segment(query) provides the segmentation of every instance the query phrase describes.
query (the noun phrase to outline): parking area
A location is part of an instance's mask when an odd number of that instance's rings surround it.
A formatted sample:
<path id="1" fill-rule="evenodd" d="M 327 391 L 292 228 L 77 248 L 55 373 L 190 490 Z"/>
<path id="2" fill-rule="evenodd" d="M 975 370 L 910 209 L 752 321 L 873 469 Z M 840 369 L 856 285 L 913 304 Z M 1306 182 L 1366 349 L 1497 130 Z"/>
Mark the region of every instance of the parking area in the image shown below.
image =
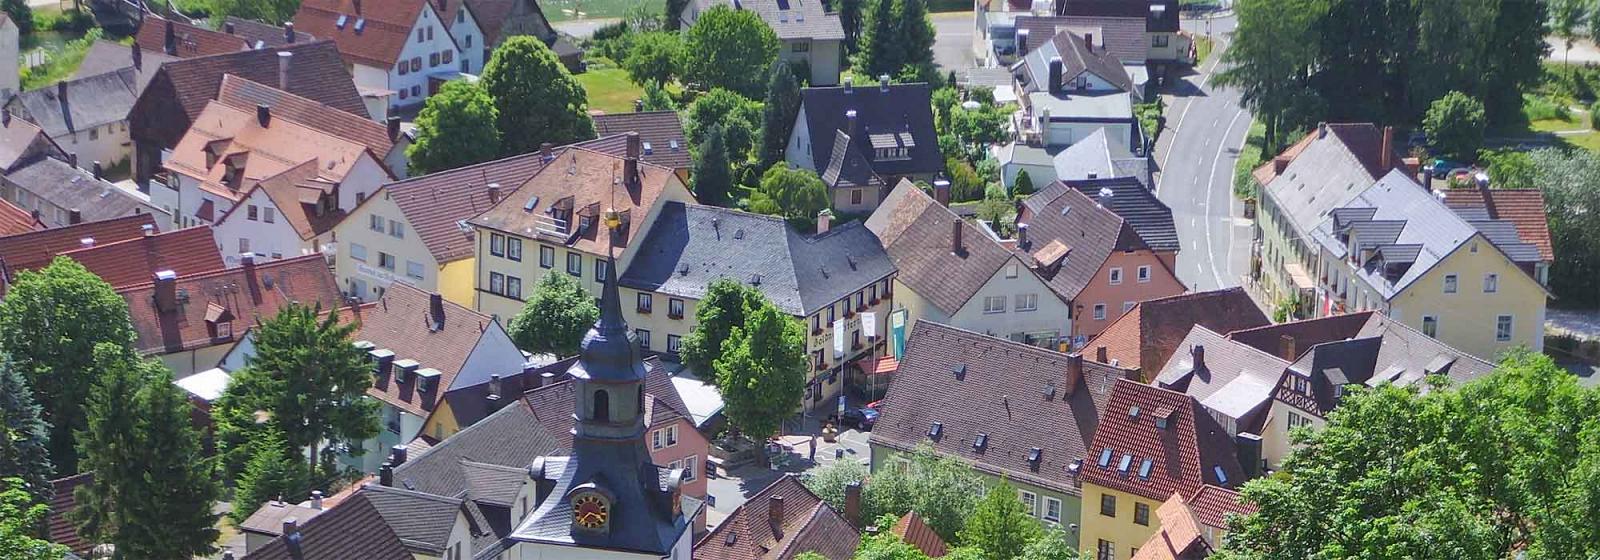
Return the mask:
<path id="1" fill-rule="evenodd" d="M 715 527 L 735 509 L 744 503 L 747 497 L 759 491 L 786 474 L 801 474 L 830 465 L 837 461 L 854 461 L 866 465 L 870 460 L 868 441 L 869 434 L 852 428 L 839 434 L 833 444 L 816 437 L 816 450 L 814 460 L 810 451 L 811 435 L 784 436 L 781 440 L 786 447 L 786 459 L 777 461 L 784 465 L 772 468 L 749 465 L 730 470 L 708 481 L 707 490 L 712 502 L 707 518 L 707 527 Z"/>
<path id="2" fill-rule="evenodd" d="M 943 72 L 955 71 L 958 76 L 965 76 L 966 72 L 975 66 L 973 51 L 974 29 L 974 12 L 946 12 L 930 14 L 935 28 L 934 60 Z"/>

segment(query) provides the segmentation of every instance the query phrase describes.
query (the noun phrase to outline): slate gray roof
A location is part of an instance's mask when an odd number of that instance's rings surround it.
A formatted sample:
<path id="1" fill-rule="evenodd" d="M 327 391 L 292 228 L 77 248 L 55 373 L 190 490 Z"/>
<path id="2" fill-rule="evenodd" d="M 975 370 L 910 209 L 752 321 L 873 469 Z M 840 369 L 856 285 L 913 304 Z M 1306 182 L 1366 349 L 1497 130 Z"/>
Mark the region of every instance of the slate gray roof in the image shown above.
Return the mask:
<path id="1" fill-rule="evenodd" d="M 16 116 L 37 124 L 52 138 L 58 138 L 72 133 L 126 120 L 138 96 L 138 80 L 131 67 L 112 72 L 69 80 L 59 84 L 19 93 L 6 103 L 6 109 Z M 60 94 L 64 86 L 65 95 Z"/>
<path id="2" fill-rule="evenodd" d="M 283 538 L 277 538 L 243 556 L 243 560 L 308 560 L 358 558 L 365 560 L 414 560 L 414 555 L 409 552 L 369 498 L 368 490 L 361 490 L 335 507 L 299 525 L 301 538 L 292 542 Z"/>
<path id="3" fill-rule="evenodd" d="M 1119 178 L 1063 181 L 1066 185 L 1074 188 L 1093 198 L 1127 221 L 1150 248 L 1157 251 L 1178 251 L 1180 246 L 1172 215 L 1172 211 L 1137 179 L 1128 177 Z M 1109 200 L 1099 194 L 1109 188 L 1112 195 Z"/>
<path id="4" fill-rule="evenodd" d="M 1062 59 L 1062 79 L 1066 81 L 1084 72 L 1091 73 L 1123 91 L 1139 95 L 1134 89 L 1133 81 L 1119 60 L 1102 47 L 1091 51 L 1085 44 L 1085 38 L 1080 34 L 1065 30 L 1057 33 L 1012 66 L 1012 71 L 1025 92 L 1048 91 L 1049 63 L 1055 56 Z M 1030 36 L 1030 41 L 1040 40 Z"/>
<path id="5" fill-rule="evenodd" d="M 115 42 L 101 39 L 95 42 L 86 54 L 73 75 L 73 79 L 98 75 L 132 67 L 132 47 Z M 152 76 L 162 63 L 179 59 L 156 50 L 142 50 L 141 55 L 141 80 L 140 87 Z"/>
<path id="6" fill-rule="evenodd" d="M 1347 260 L 1352 242 L 1360 253 L 1356 275 L 1386 299 L 1401 293 L 1454 251 L 1480 234 L 1513 262 L 1531 265 L 1540 259 L 1537 247 L 1522 241 L 1511 222 L 1486 220 L 1473 224 L 1463 219 L 1434 195 L 1399 170 L 1394 170 L 1337 208 L 1311 232 L 1311 238 L 1336 259 Z"/>
<path id="7" fill-rule="evenodd" d="M 956 313 L 982 289 L 1002 266 L 1016 257 L 972 224 L 963 221 L 947 207 L 938 204 L 927 194 L 907 180 L 902 180 L 884 199 L 865 224 L 880 240 L 898 274 L 898 280 L 947 314 Z M 962 252 L 952 252 L 952 222 L 961 221 Z M 1031 268 L 1026 273 L 1035 274 Z"/>
<path id="8" fill-rule="evenodd" d="M 784 312 L 804 317 L 894 273 L 894 266 L 874 235 L 858 222 L 841 224 L 820 235 L 803 235 L 780 218 L 708 206 L 670 202 L 663 206 L 648 236 L 639 245 L 635 258 L 618 282 L 627 287 L 696 299 L 702 298 L 712 281 L 727 277 L 758 288 Z"/>
<path id="9" fill-rule="evenodd" d="M 912 331 L 894 379 L 881 406 L 881 415 L 870 437 L 871 443 L 908 451 L 926 443 L 942 454 L 973 464 L 980 471 L 1075 496 L 1081 493 L 1069 465 L 1085 457 L 1103 406 L 1116 380 L 1130 374 L 1127 370 L 1044 349 L 931 322 L 919 321 Z M 1037 465 L 1027 460 L 1031 447 L 1043 450 Z M 986 446 L 977 450 L 974 443 L 979 434 L 986 435 Z M 938 437 L 929 436 L 937 422 Z"/>
<path id="10" fill-rule="evenodd" d="M 462 496 L 469 488 L 468 475 L 462 467 L 462 460 L 513 467 L 526 467 L 539 456 L 564 452 L 562 443 L 568 436 L 551 434 L 542 427 L 533 413 L 521 400 L 507 395 L 508 405 L 479 422 L 447 438 L 424 453 L 411 457 L 393 472 L 396 487 L 443 496 Z"/>
<path id="11" fill-rule="evenodd" d="M 1373 386 L 1388 383 L 1402 386 L 1421 385 L 1427 375 L 1442 374 L 1456 385 L 1487 375 L 1495 369 L 1492 364 L 1450 347 L 1435 339 L 1379 313 L 1373 313 L 1358 333 L 1352 338 L 1321 343 L 1314 346 L 1291 365 L 1289 370 L 1311 378 L 1310 389 L 1319 410 L 1309 412 L 1325 415 L 1339 403 L 1333 386 L 1345 383 Z"/>
<path id="12" fill-rule="evenodd" d="M 1130 223 L 1091 197 L 1057 180 L 1023 201 L 1029 214 L 1025 222 L 1028 227 L 1027 242 L 1018 241 L 1014 250 L 1037 270 L 1040 277 L 1064 300 L 1071 301 L 1094 279 L 1109 257 L 1120 251 L 1132 251 L 1147 248 Z"/>
<path id="13" fill-rule="evenodd" d="M 444 552 L 458 513 L 462 506 L 463 500 L 371 484 L 362 490 L 368 500 L 377 510 L 391 530 L 398 536 L 405 547 L 413 552 L 439 556 Z"/>
<path id="14" fill-rule="evenodd" d="M 1127 146 L 1117 142 L 1109 142 L 1104 128 L 1097 128 L 1090 135 L 1058 152 L 1051 160 L 1057 179 L 1068 181 L 1095 178 L 1129 177 L 1136 178 L 1147 189 L 1152 187 L 1148 159 L 1132 155 Z"/>
<path id="15" fill-rule="evenodd" d="M 1324 219 L 1332 209 L 1338 207 L 1380 178 L 1387 170 L 1378 169 L 1382 149 L 1374 146 L 1374 137 L 1382 134 L 1371 124 L 1336 124 L 1328 124 L 1326 130 L 1313 130 L 1302 142 L 1306 145 L 1287 165 L 1283 171 L 1263 186 L 1263 195 L 1273 198 L 1272 203 L 1296 232 L 1308 232 Z M 1270 160 L 1263 168 L 1273 165 Z"/>
<path id="16" fill-rule="evenodd" d="M 461 463 L 467 482 L 469 495 L 478 503 L 506 507 L 511 506 L 522 486 L 527 479 L 526 467 L 521 468 L 474 462 L 463 459 Z"/>
<path id="17" fill-rule="evenodd" d="M 1030 51 L 1041 45 L 1062 30 L 1069 30 L 1078 35 L 1094 34 L 1096 48 L 1105 50 L 1124 64 L 1143 64 L 1147 57 L 1147 39 L 1142 21 L 1131 18 L 1096 16 L 1045 16 L 1023 15 L 1014 19 L 1017 31 L 1028 30 Z"/>
<path id="18" fill-rule="evenodd" d="M 909 158 L 902 160 L 872 161 L 872 169 L 881 176 L 887 176 L 936 173 L 943 170 L 944 160 L 938 149 L 931 105 L 931 89 L 926 83 L 890 84 L 885 92 L 878 83 L 853 85 L 848 94 L 845 87 L 811 87 L 802 90 L 802 113 L 812 141 L 813 169 L 826 170 L 832 157 L 833 131 L 847 130 L 847 111 L 856 110 L 859 130 L 867 135 L 890 133 L 908 133 L 915 143 L 909 150 Z"/>
<path id="19" fill-rule="evenodd" d="M 676 169 L 688 169 L 692 164 L 682 122 L 677 112 L 671 110 L 603 114 L 592 116 L 598 138 L 582 145 L 607 153 L 624 153 L 626 148 L 625 133 L 634 132 L 639 133 L 642 144 L 641 159 L 659 165 Z M 615 150 L 593 147 L 595 143 L 607 138 L 621 146 Z"/>
<path id="20" fill-rule="evenodd" d="M 803 39 L 841 41 L 846 38 L 838 13 L 828 13 L 822 0 L 698 0 L 702 13 L 714 6 L 723 5 L 754 12 L 771 28 L 780 40 Z"/>
<path id="21" fill-rule="evenodd" d="M 233 16 L 227 16 L 223 28 L 224 33 L 231 26 L 233 34 L 247 41 L 253 48 L 274 47 L 286 44 L 284 27 Z M 295 32 L 295 42 L 311 42 L 315 40 L 310 34 L 302 32 Z"/>
<path id="22" fill-rule="evenodd" d="M 836 134 L 830 159 L 827 166 L 819 175 L 822 180 L 829 188 L 882 187 L 884 182 L 872 171 L 871 164 L 864 152 L 860 142 L 853 139 L 843 130 L 838 130 Z"/>
<path id="23" fill-rule="evenodd" d="M 1272 398 L 1272 394 L 1289 362 L 1281 358 L 1236 341 L 1196 324 L 1182 342 L 1156 377 L 1155 384 L 1163 388 L 1186 393 L 1208 408 L 1237 420 L 1242 420 Z M 1196 367 L 1192 350 L 1197 347 L 1203 348 L 1203 365 Z M 1239 426 L 1239 431 L 1253 431 L 1258 426 Z"/>
<path id="24" fill-rule="evenodd" d="M 95 179 L 90 171 L 74 167 L 64 161 L 46 157 L 21 167 L 4 176 L 4 180 L 29 191 L 34 195 L 62 208 L 79 208 L 83 221 L 98 221 L 125 216 L 136 213 L 164 213 L 108 182 Z"/>

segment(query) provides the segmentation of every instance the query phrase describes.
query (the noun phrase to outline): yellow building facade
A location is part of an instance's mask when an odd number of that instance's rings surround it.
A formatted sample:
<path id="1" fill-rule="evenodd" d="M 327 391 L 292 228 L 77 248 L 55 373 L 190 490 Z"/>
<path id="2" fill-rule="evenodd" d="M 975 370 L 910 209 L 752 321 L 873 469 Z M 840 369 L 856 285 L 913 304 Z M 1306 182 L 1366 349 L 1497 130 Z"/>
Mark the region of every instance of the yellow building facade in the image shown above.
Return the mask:
<path id="1" fill-rule="evenodd" d="M 1079 515 L 1082 523 L 1079 540 L 1081 548 L 1099 559 L 1120 559 L 1131 558 L 1137 551 L 1158 529 L 1159 521 L 1154 514 L 1162 501 L 1085 482 L 1082 487 L 1082 509 Z"/>

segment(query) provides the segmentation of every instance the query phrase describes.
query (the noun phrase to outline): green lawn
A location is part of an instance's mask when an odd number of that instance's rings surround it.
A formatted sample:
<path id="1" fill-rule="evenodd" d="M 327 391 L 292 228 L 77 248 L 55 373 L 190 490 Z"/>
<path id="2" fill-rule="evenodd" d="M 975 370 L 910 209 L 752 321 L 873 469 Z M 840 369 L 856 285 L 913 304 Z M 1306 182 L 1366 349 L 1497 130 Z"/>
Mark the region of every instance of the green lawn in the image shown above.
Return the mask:
<path id="1" fill-rule="evenodd" d="M 580 19 L 611 18 L 621 18 L 629 7 L 641 1 L 639 0 L 549 0 L 540 3 L 541 9 L 549 20 L 553 22 L 559 22 Z"/>
<path id="2" fill-rule="evenodd" d="M 1265 128 L 1262 120 L 1254 119 L 1248 131 L 1246 140 L 1236 161 L 1233 187 L 1235 196 L 1244 199 L 1255 198 L 1254 186 L 1251 172 L 1262 164 L 1268 156 L 1263 153 Z"/>
<path id="3" fill-rule="evenodd" d="M 590 109 L 603 111 L 607 113 L 632 112 L 634 101 L 642 96 L 643 89 L 629 81 L 626 71 L 619 68 L 593 68 L 575 76 L 578 81 L 586 90 Z"/>
<path id="4" fill-rule="evenodd" d="M 1195 39 L 1196 57 L 1195 66 L 1199 67 L 1203 65 L 1209 57 L 1213 50 L 1214 42 L 1209 36 L 1197 35 Z"/>

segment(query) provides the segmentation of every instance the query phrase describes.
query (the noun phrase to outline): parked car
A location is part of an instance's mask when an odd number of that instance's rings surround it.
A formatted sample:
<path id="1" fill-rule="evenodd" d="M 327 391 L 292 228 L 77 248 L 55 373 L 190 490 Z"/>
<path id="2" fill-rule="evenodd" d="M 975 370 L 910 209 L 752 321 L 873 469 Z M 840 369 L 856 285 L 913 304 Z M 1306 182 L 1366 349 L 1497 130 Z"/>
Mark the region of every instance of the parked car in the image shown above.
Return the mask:
<path id="1" fill-rule="evenodd" d="M 846 410 L 840 423 L 844 426 L 852 426 L 863 431 L 870 431 L 875 424 L 879 414 L 878 410 L 870 407 L 865 407 Z"/>

